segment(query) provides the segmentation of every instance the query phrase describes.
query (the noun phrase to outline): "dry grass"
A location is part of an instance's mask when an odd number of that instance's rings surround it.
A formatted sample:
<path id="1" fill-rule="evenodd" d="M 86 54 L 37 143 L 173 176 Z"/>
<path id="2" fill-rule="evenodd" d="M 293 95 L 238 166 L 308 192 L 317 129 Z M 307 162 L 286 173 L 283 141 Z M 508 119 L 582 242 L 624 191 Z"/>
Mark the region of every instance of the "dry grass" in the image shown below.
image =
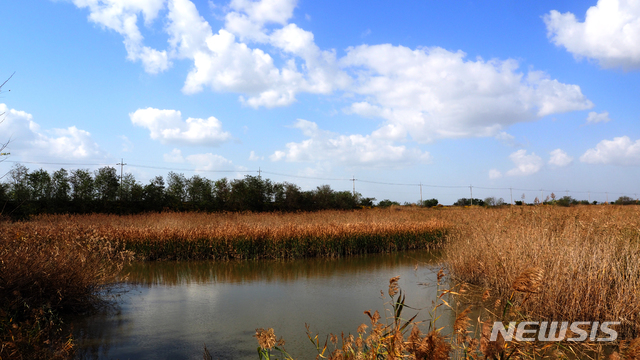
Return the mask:
<path id="1" fill-rule="evenodd" d="M 88 310 L 103 302 L 97 293 L 114 280 L 120 267 L 123 254 L 115 252 L 107 244 L 81 236 L 68 236 L 58 237 L 38 232 L 39 228 L 29 229 L 28 224 L 12 224 L 5 222 L 0 224 L 0 338 L 2 342 L 0 349 L 0 359 L 9 358 L 21 359 L 40 358 L 66 358 L 73 355 L 73 342 L 61 331 L 62 320 L 60 316 L 67 312 L 76 312 Z"/>
<path id="2" fill-rule="evenodd" d="M 620 334 L 628 339 L 640 335 L 640 206 L 582 206 L 567 208 L 540 206 L 496 209 L 464 209 L 448 212 L 447 217 L 457 216 L 457 224 L 446 237 L 445 260 L 453 278 L 489 289 L 499 298 L 507 299 L 517 291 L 527 294 L 519 294 L 521 310 L 529 319 L 565 321 L 622 321 Z"/>
<path id="3" fill-rule="evenodd" d="M 125 216 L 107 215 L 80 215 L 76 216 L 54 215 L 39 216 L 29 222 L 0 225 L 1 231 L 12 234 L 25 234 L 42 239 L 55 239 L 59 241 L 70 241 L 81 238 L 100 243 L 115 251 L 126 250 L 135 253 L 137 258 L 142 260 L 175 259 L 187 260 L 204 259 L 255 259 L 259 258 L 280 259 L 314 257 L 318 256 L 333 257 L 356 254 L 418 249 L 422 249 L 442 238 L 446 225 L 434 217 L 435 212 L 380 210 L 328 211 L 314 213 L 260 213 L 227 213 L 217 214 L 195 213 L 168 213 Z"/>

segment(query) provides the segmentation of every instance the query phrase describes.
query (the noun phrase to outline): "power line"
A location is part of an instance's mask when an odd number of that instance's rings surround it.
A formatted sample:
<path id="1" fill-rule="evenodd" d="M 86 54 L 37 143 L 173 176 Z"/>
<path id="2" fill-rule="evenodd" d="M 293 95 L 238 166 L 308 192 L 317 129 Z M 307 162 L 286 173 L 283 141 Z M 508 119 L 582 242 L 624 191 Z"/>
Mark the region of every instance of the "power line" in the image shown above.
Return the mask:
<path id="1" fill-rule="evenodd" d="M 507 187 L 497 187 L 454 185 L 441 185 L 417 183 L 400 183 L 369 180 L 358 178 L 357 180 L 354 175 L 350 178 L 330 178 L 298 175 L 276 172 L 262 170 L 260 167 L 258 170 L 219 170 L 176 168 L 136 164 L 126 164 L 122 158 L 120 163 L 116 164 L 121 166 L 120 182 L 122 183 L 124 164 L 133 168 L 142 168 L 159 170 L 214 173 L 242 173 L 247 174 L 257 172 L 260 178 L 262 173 L 286 177 L 295 178 L 328 181 L 351 181 L 355 192 L 355 182 L 358 181 L 363 183 L 392 186 L 418 187 L 420 191 L 420 197 L 422 200 L 422 187 L 432 188 L 455 189 L 469 188 L 471 197 L 473 199 L 472 193 L 474 188 L 484 190 L 509 190 L 512 203 L 513 201 L 513 190 L 527 192 L 541 192 L 540 196 L 542 197 L 544 192 L 553 193 L 558 193 L 565 192 L 568 197 L 569 192 L 576 194 L 587 194 L 591 203 L 591 194 L 598 194 L 605 195 L 608 203 L 608 195 L 611 194 L 619 195 L 634 194 L 637 199 L 636 193 L 625 192 L 591 191 L 582 191 L 566 189 L 564 190 L 538 189 L 534 189 Z M 107 163 L 81 163 L 59 162 L 33 161 L 26 161 L 4 160 L 9 163 L 44 165 L 73 166 L 111 166 Z"/>

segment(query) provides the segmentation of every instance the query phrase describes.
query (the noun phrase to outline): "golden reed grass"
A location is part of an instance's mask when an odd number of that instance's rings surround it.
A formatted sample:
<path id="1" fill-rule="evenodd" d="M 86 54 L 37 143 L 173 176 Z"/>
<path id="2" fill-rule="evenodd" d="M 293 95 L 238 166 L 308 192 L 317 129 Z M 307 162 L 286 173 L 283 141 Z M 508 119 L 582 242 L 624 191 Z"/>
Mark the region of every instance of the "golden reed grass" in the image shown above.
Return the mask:
<path id="1" fill-rule="evenodd" d="M 107 247 L 115 253 L 125 250 L 134 253 L 138 259 L 146 260 L 171 259 L 191 260 L 200 259 L 282 259 L 314 257 L 318 256 L 335 257 L 356 254 L 418 249 L 424 249 L 441 239 L 447 227 L 431 213 L 416 211 L 375 210 L 356 211 L 326 211 L 315 213 L 218 213 L 214 214 L 198 213 L 160 213 L 126 216 L 96 214 L 71 216 L 61 215 L 41 215 L 28 222 L 0 225 L 5 237 L 26 236 L 40 241 L 52 239 L 65 242 L 82 241 Z"/>
<path id="2" fill-rule="evenodd" d="M 640 206 L 580 206 L 567 208 L 544 206 L 495 209 L 472 208 L 447 211 L 444 221 L 456 217 L 456 224 L 446 236 L 444 251 L 446 264 L 455 279 L 491 289 L 491 294 L 500 299 L 510 298 L 514 291 L 524 292 L 525 301 L 520 304 L 522 312 L 534 320 L 577 321 L 620 321 L 619 335 L 628 339 L 640 335 Z"/>

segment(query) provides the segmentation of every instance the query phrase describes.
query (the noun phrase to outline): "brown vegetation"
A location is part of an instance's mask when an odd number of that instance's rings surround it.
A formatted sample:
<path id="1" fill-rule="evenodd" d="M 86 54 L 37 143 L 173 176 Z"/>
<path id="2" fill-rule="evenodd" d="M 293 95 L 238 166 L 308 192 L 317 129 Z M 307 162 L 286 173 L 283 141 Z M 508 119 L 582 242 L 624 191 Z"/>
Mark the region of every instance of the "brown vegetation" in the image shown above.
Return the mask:
<path id="1" fill-rule="evenodd" d="M 39 239 L 55 239 L 59 241 L 72 241 L 78 238 L 88 239 L 90 243 L 99 243 L 115 251 L 126 250 L 134 253 L 140 260 L 249 259 L 265 258 L 272 259 L 284 259 L 322 256 L 329 257 L 425 248 L 442 237 L 446 227 L 445 223 L 434 218 L 434 214 L 420 211 L 376 210 L 365 211 L 326 211 L 315 213 L 163 213 L 123 216 L 98 214 L 69 216 L 61 215 L 41 215 L 27 222 L 0 225 L 2 231 L 8 234 L 28 234 Z"/>
<path id="2" fill-rule="evenodd" d="M 458 213 L 457 224 L 446 237 L 445 261 L 454 278 L 492 290 L 492 294 L 501 299 L 510 298 L 514 291 L 524 292 L 521 311 L 530 319 L 564 321 L 622 321 L 620 335 L 629 338 L 640 335 L 640 208 L 633 206 L 581 206 L 566 208 L 539 206 L 496 209 L 467 209 Z"/>

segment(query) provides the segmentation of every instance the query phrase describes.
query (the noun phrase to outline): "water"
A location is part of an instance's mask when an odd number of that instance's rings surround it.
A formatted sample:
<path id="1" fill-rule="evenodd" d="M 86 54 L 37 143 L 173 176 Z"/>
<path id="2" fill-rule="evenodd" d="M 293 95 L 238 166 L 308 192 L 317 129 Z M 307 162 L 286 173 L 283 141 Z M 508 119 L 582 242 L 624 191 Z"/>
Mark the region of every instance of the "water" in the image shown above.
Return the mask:
<path id="1" fill-rule="evenodd" d="M 378 310 L 383 314 L 383 302 L 390 300 L 387 294 L 389 278 L 400 275 L 399 285 L 406 293 L 407 304 L 422 309 L 418 319 L 428 319 L 436 297 L 437 256 L 427 252 L 403 252 L 405 253 L 368 255 L 338 259 L 314 259 L 287 261 L 202 262 L 155 262 L 135 263 L 126 269 L 129 275 L 124 287 L 126 291 L 120 296 L 114 309 L 74 321 L 75 336 L 79 343 L 78 358 L 99 359 L 202 359 L 203 345 L 207 346 L 214 359 L 258 359 L 255 328 L 274 328 L 276 335 L 286 340 L 285 347 L 295 359 L 315 358 L 315 352 L 305 333 L 305 322 L 313 333 L 319 333 L 323 344 L 326 334 L 343 332 L 355 334 L 358 326 L 363 323 L 370 324 L 363 310 Z M 449 313 L 445 313 L 437 326 L 450 323 Z M 416 311 L 407 310 L 407 318 L 414 315 Z"/>

